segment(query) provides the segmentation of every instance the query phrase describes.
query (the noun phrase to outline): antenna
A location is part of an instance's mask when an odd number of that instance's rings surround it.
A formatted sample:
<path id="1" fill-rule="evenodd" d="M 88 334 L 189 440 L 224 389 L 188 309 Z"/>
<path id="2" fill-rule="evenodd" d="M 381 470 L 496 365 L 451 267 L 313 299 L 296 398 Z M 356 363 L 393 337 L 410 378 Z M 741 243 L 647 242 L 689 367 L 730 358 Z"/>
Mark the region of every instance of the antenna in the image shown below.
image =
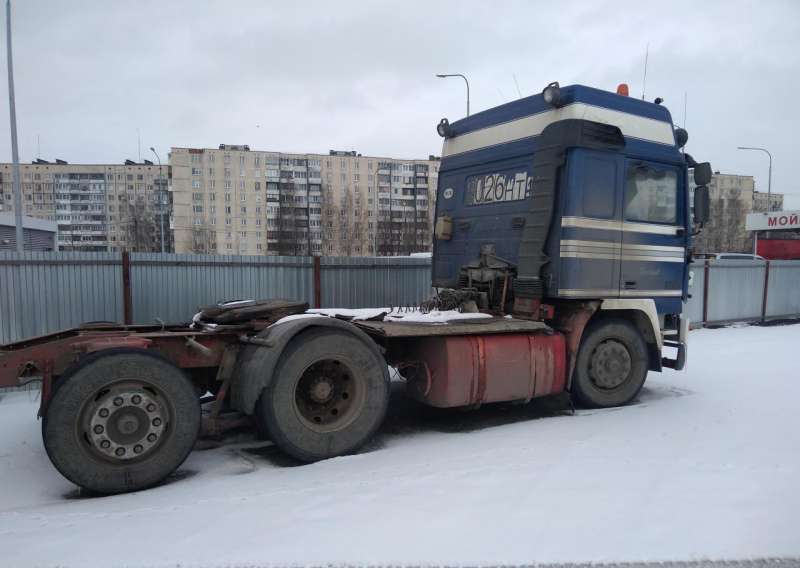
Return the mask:
<path id="1" fill-rule="evenodd" d="M 138 127 L 137 129 L 137 138 L 138 158 L 138 162 L 141 163 L 141 148 L 140 131 Z"/>
<path id="2" fill-rule="evenodd" d="M 518 95 L 519 98 L 522 98 L 522 96 L 517 80 L 516 76 L 513 72 L 512 74 L 512 77 L 514 81 Z"/>
<path id="3" fill-rule="evenodd" d="M 687 106 L 688 94 L 686 91 L 684 94 L 684 110 L 683 121 L 683 125 L 684 131 L 686 128 L 686 122 Z"/>
<path id="4" fill-rule="evenodd" d="M 501 88 L 497 87 L 497 91 L 501 98 L 502 102 L 506 102 L 505 99 L 505 97 L 503 93 L 500 89 Z"/>
<path id="5" fill-rule="evenodd" d="M 41 157 L 40 142 L 40 135 L 37 134 L 37 159 L 40 159 Z"/>
<path id="6" fill-rule="evenodd" d="M 645 100 L 645 92 L 646 84 L 647 70 L 649 54 L 649 41 L 646 47 L 646 51 L 644 69 L 643 81 L 642 94 L 642 100 Z"/>

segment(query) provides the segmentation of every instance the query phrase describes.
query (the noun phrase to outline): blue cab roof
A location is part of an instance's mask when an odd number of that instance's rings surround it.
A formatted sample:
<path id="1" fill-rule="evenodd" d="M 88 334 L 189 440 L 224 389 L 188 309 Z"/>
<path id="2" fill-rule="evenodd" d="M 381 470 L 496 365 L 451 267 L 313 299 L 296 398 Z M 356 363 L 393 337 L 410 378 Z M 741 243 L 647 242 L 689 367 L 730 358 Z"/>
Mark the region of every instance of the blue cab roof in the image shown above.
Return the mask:
<path id="1" fill-rule="evenodd" d="M 582 85 L 560 86 L 562 106 L 578 102 L 619 111 L 672 124 L 671 114 L 666 107 L 650 102 Z M 482 111 L 452 123 L 451 127 L 455 136 L 468 133 L 479 129 L 549 110 L 553 107 L 544 102 L 543 95 L 539 93 Z"/>

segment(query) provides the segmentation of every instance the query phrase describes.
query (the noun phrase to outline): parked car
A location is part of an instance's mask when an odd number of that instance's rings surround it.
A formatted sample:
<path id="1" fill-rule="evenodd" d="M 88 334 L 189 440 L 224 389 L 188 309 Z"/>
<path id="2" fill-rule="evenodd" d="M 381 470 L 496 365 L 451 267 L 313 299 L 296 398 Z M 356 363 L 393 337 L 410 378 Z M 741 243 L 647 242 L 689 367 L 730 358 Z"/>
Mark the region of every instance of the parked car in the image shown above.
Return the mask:
<path id="1" fill-rule="evenodd" d="M 714 260 L 718 261 L 723 260 L 766 260 L 763 256 L 749 253 L 701 253 L 693 255 L 696 260 Z"/>

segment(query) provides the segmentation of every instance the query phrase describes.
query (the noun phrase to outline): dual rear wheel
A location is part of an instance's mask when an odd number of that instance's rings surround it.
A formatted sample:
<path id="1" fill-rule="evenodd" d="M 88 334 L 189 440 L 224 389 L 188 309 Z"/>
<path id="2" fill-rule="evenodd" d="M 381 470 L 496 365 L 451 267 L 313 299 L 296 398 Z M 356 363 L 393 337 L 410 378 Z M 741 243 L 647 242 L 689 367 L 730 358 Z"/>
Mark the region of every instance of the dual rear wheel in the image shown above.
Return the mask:
<path id="1" fill-rule="evenodd" d="M 154 354 L 133 350 L 121 350 L 91 355 L 75 370 L 59 380 L 45 411 L 42 431 L 45 449 L 54 466 L 70 481 L 93 492 L 108 494 L 127 492 L 146 488 L 161 482 L 183 463 L 193 447 L 199 432 L 201 415 L 198 393 L 188 377 L 171 363 Z M 336 330 L 317 329 L 307 331 L 290 343 L 282 354 L 268 387 L 264 389 L 256 408 L 256 419 L 260 430 L 284 451 L 302 461 L 309 462 L 354 452 L 370 439 L 384 419 L 389 397 L 389 383 L 385 363 L 377 352 L 351 334 Z"/>

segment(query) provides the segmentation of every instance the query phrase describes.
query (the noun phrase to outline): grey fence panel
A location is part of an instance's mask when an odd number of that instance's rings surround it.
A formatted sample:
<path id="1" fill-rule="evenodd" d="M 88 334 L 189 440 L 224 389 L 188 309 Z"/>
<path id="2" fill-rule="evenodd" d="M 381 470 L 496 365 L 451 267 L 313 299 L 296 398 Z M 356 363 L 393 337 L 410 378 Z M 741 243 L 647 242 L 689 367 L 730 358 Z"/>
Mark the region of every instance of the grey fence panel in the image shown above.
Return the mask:
<path id="1" fill-rule="evenodd" d="M 200 306 L 233 299 L 286 298 L 314 302 L 314 260 L 309 257 L 282 257 L 130 254 L 132 314 L 134 323 L 151 323 L 159 319 L 171 323 L 187 321 Z M 122 255 L 115 253 L 28 252 L 22 255 L 9 251 L 0 251 L 0 344 L 76 326 L 87 321 L 123 321 Z M 427 258 L 397 257 L 325 257 L 320 259 L 320 293 L 322 306 L 340 308 L 415 306 L 431 296 L 430 282 L 431 260 Z M 766 264 L 759 261 L 712 261 L 709 265 L 708 302 L 708 323 L 761 320 Z M 766 317 L 800 317 L 800 261 L 771 261 Z M 695 262 L 692 266 L 693 284 L 684 311 L 693 322 L 701 323 L 703 318 L 704 264 Z"/>
<path id="2" fill-rule="evenodd" d="M 762 310 L 764 281 L 766 268 L 766 262 L 749 260 L 727 260 L 710 262 L 709 281 L 708 312 L 708 322 L 744 321 L 760 319 Z"/>
<path id="3" fill-rule="evenodd" d="M 705 276 L 704 263 L 691 263 L 690 268 L 692 276 L 689 291 L 690 297 L 683 307 L 684 313 L 689 319 L 692 324 L 696 324 L 702 322 L 703 318 L 703 299 Z"/>
<path id="4" fill-rule="evenodd" d="M 188 321 L 200 306 L 208 305 L 224 300 L 282 298 L 313 302 L 313 263 L 310 257 L 281 257 L 194 255 L 146 253 L 131 254 L 131 285 L 134 323 L 152 323 L 158 319 L 171 323 Z"/>
<path id="5" fill-rule="evenodd" d="M 770 261 L 770 267 L 766 311 L 765 316 L 770 318 L 797 316 L 800 312 L 800 261 Z"/>
<path id="6" fill-rule="evenodd" d="M 121 255 L 114 253 L 30 252 L 21 254 L 4 251 L 0 253 L 0 344 L 7 343 L 75 326 L 88 321 L 123 321 L 123 312 L 121 269 Z"/>
<path id="7" fill-rule="evenodd" d="M 321 297 L 322 307 L 352 308 L 363 307 L 382 307 L 415 306 L 430 296 L 431 259 L 411 257 L 322 257 L 321 262 Z"/>

